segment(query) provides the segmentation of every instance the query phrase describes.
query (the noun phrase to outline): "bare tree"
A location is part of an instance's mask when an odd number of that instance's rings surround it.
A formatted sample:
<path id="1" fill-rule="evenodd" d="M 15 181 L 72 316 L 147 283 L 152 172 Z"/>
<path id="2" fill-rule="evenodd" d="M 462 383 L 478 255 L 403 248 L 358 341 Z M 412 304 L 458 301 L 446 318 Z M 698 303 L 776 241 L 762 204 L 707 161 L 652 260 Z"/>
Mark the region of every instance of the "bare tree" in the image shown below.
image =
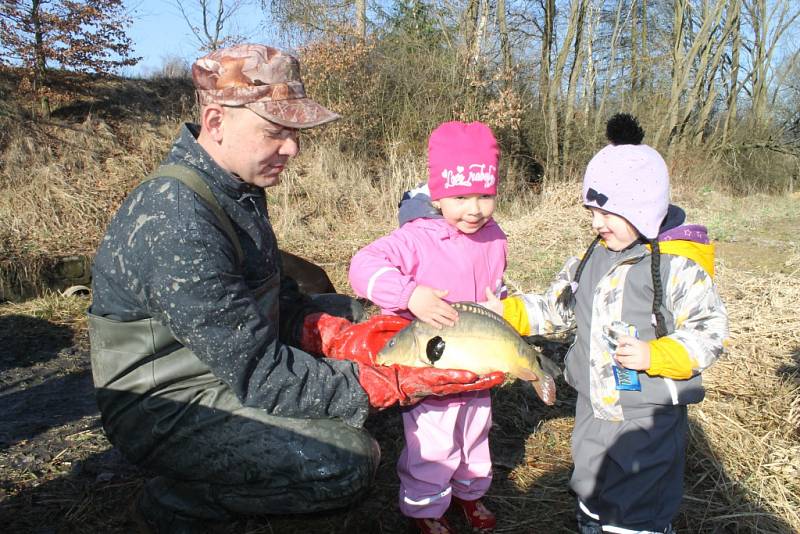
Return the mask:
<path id="1" fill-rule="evenodd" d="M 605 77 L 602 92 L 596 105 L 595 119 L 594 123 L 593 132 L 600 132 L 602 121 L 605 121 L 606 109 L 618 63 L 618 55 L 617 51 L 620 44 L 620 37 L 630 15 L 630 11 L 625 9 L 625 1 L 619 1 L 614 12 L 613 21 L 610 38 L 605 40 L 606 45 L 608 50 Z"/>
<path id="2" fill-rule="evenodd" d="M 563 135 L 560 114 L 560 102 L 563 73 L 574 42 L 578 33 L 579 20 L 585 15 L 586 2 L 581 1 L 571 2 L 566 34 L 556 56 L 556 60 L 551 72 L 542 72 L 543 77 L 547 74 L 548 84 L 544 109 L 544 115 L 546 127 L 547 162 L 547 173 L 550 179 L 558 180 L 561 175 L 561 166 L 563 154 L 559 146 Z M 551 16 L 555 19 L 554 11 Z"/>
<path id="3" fill-rule="evenodd" d="M 511 84 L 512 66 L 512 57 L 509 38 L 509 33 L 507 21 L 506 3 L 505 0 L 497 0 L 497 4 L 496 8 L 497 12 L 498 29 L 500 42 L 503 76 L 507 87 Z"/>
<path id="4" fill-rule="evenodd" d="M 783 35 L 800 15 L 800 8 L 796 3 L 787 0 L 772 2 L 770 6 L 766 0 L 748 0 L 743 3 L 749 17 L 754 39 L 752 45 L 750 61 L 752 66 L 749 76 L 754 119 L 761 121 L 768 115 L 767 110 L 769 99 L 768 93 L 770 89 L 770 70 L 774 53 L 778 43 Z"/>
<path id="5" fill-rule="evenodd" d="M 585 62 L 586 48 L 583 43 L 584 32 L 589 4 L 591 0 L 577 0 L 576 4 L 577 14 L 574 24 L 575 37 L 573 46 L 572 61 L 569 78 L 567 96 L 564 104 L 565 109 L 563 154 L 568 155 L 570 152 L 570 145 L 571 131 L 573 127 L 573 116 L 578 83 L 581 70 L 580 66 Z"/>
<path id="6" fill-rule="evenodd" d="M 727 141 L 732 124 L 736 117 L 737 113 L 738 98 L 741 86 L 739 80 L 740 56 L 740 52 L 742 45 L 741 0 L 736 0 L 731 7 L 731 11 L 730 16 L 733 22 L 733 32 L 731 40 L 731 50 L 728 62 L 729 68 L 727 89 L 728 93 L 726 98 L 727 108 L 721 134 L 721 143 L 724 145 Z"/>
<path id="7" fill-rule="evenodd" d="M 329 39 L 344 36 L 351 36 L 365 37 L 367 23 L 366 0 L 260 0 L 261 8 L 268 12 L 276 27 L 287 37 L 292 38 L 300 42 L 321 38 Z"/>
<path id="8" fill-rule="evenodd" d="M 669 100 L 667 107 L 667 120 L 662 123 L 655 136 L 655 145 L 666 138 L 667 143 L 671 143 L 677 131 L 679 125 L 686 116 L 686 110 L 692 110 L 697 97 L 697 91 L 690 91 L 689 100 L 684 106 L 681 101 L 696 80 L 692 80 L 693 69 L 699 61 L 701 73 L 706 67 L 714 52 L 714 48 L 708 44 L 712 41 L 713 33 L 718 29 L 727 5 L 727 0 L 714 0 L 710 7 L 704 10 L 699 28 L 695 34 L 687 16 L 687 0 L 676 0 L 674 3 L 672 76 Z M 688 42 L 688 50 L 683 46 Z"/>
<path id="9" fill-rule="evenodd" d="M 223 47 L 239 43 L 245 40 L 245 36 L 237 33 L 231 33 L 229 24 L 234 16 L 245 6 L 252 3 L 248 0 L 173 0 L 175 4 L 198 43 L 200 50 L 213 51 Z"/>
<path id="10" fill-rule="evenodd" d="M 551 84 L 549 76 L 550 76 L 551 55 L 554 43 L 555 35 L 555 17 L 556 9 L 555 0 L 544 0 L 544 20 L 542 26 L 540 62 L 539 97 L 539 104 L 543 111 L 546 108 Z"/>
<path id="11" fill-rule="evenodd" d="M 477 42 L 479 38 L 479 20 L 481 0 L 468 0 L 463 12 L 462 21 L 464 45 L 463 52 L 464 62 L 468 69 L 472 66 L 473 53 L 477 46 Z"/>

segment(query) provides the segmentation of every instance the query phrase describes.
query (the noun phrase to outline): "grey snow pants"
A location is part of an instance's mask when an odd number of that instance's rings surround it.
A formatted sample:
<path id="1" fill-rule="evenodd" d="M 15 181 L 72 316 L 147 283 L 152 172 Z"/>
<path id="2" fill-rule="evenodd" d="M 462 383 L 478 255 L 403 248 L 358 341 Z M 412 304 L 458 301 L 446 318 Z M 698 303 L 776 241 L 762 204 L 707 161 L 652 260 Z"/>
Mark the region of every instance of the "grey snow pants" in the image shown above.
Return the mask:
<path id="1" fill-rule="evenodd" d="M 616 528 L 615 532 L 669 532 L 671 521 L 678 511 L 683 495 L 683 480 L 686 455 L 688 419 L 686 406 L 663 406 L 652 416 L 617 422 L 601 420 L 594 417 L 591 405 L 585 397 L 579 396 L 576 406 L 575 426 L 572 437 L 572 451 L 574 466 L 570 484 L 580 501 L 602 526 Z"/>

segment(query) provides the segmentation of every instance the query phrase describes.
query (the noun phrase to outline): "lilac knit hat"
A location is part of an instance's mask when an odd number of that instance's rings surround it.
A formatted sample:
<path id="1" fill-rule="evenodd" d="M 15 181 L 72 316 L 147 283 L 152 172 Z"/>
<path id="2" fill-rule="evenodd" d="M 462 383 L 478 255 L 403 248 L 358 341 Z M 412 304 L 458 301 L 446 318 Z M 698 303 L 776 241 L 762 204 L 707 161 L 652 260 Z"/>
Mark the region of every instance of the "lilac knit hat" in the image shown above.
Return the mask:
<path id="1" fill-rule="evenodd" d="M 654 239 L 658 236 L 660 226 L 667 213 L 669 202 L 669 176 L 666 163 L 659 153 L 648 145 L 640 144 L 644 134 L 635 118 L 627 114 L 617 114 L 607 123 L 607 134 L 610 144 L 599 151 L 590 161 L 584 174 L 583 189 L 584 206 L 595 207 L 626 218 L 646 239 Z"/>

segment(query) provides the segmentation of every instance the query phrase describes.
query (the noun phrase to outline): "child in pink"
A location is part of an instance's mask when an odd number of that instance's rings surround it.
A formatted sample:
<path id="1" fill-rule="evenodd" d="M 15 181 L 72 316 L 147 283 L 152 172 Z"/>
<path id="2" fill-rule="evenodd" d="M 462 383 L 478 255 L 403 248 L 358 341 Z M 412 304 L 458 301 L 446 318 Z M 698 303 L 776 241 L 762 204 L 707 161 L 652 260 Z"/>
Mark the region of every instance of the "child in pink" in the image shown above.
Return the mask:
<path id="1" fill-rule="evenodd" d="M 497 188 L 499 148 L 490 128 L 481 123 L 447 122 L 435 129 L 430 136 L 428 157 L 429 177 L 427 185 L 407 194 L 400 208 L 400 228 L 359 250 L 352 260 L 348 277 L 355 292 L 377 304 L 383 313 L 417 318 L 433 325 L 452 325 L 458 315 L 448 303 L 484 300 L 487 287 L 499 295 L 506 263 L 507 243 L 505 234 L 492 218 Z M 401 483 L 399 501 L 402 513 L 413 519 L 421 532 L 452 532 L 443 516 L 452 502 L 463 510 L 471 526 L 488 532 L 495 527 L 495 517 L 479 500 L 489 488 L 492 476 L 488 437 L 491 421 L 490 394 L 486 390 L 440 397 L 429 397 L 402 412 L 406 445 L 396 466 Z"/>

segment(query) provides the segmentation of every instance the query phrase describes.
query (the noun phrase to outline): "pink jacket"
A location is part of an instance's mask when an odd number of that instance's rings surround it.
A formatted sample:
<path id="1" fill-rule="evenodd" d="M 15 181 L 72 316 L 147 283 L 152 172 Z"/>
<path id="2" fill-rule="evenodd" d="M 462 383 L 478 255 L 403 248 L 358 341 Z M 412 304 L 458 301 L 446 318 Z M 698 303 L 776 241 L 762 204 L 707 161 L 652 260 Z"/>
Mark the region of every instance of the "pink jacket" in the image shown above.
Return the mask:
<path id="1" fill-rule="evenodd" d="M 475 234 L 463 234 L 443 219 L 418 218 L 405 224 L 388 235 L 377 240 L 358 251 L 352 259 L 349 272 L 349 281 L 355 292 L 379 306 L 384 314 L 412 317 L 408 310 L 408 302 L 411 294 L 418 284 L 450 291 L 444 299 L 449 302 L 485 300 L 485 288 L 489 287 L 494 291 L 498 291 L 506 267 L 507 239 L 497 223 L 492 219 Z"/>

